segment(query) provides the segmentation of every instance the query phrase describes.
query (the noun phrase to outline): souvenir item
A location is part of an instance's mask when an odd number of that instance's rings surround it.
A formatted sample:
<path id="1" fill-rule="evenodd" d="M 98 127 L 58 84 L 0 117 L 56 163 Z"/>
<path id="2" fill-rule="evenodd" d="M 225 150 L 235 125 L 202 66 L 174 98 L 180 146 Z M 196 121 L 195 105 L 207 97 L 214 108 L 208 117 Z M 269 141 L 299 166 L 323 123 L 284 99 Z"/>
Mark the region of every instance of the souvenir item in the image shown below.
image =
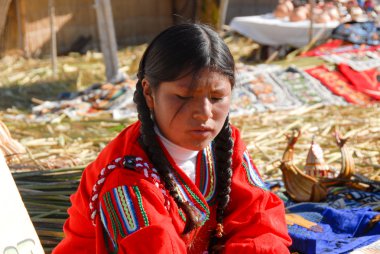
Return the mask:
<path id="1" fill-rule="evenodd" d="M 380 100 L 380 73 L 379 71 L 380 67 L 367 70 L 359 72 L 354 70 L 348 65 L 342 63 L 338 67 L 341 72 L 349 79 L 354 86 L 356 90 L 365 94 L 371 97 L 376 100 Z"/>
<path id="2" fill-rule="evenodd" d="M 331 90 L 335 94 L 343 97 L 347 101 L 351 103 L 366 106 L 373 103 L 372 98 L 367 95 L 362 93 L 355 90 L 353 86 L 346 77 L 341 74 L 340 72 L 335 70 L 331 71 L 324 66 L 319 66 L 304 70 L 312 76 L 321 81 L 321 83 Z"/>
<path id="3" fill-rule="evenodd" d="M 331 91 L 321 84 L 321 82 L 311 76 L 307 73 L 295 67 L 290 67 L 284 70 L 280 70 L 271 72 L 270 75 L 275 81 L 285 87 L 300 101 L 305 104 L 309 104 L 322 103 L 328 105 L 343 105 L 348 104 L 340 97 L 336 96 L 331 93 Z"/>
<path id="4" fill-rule="evenodd" d="M 312 173 L 312 175 L 309 175 L 303 172 L 297 167 L 293 161 L 294 149 L 295 144 L 298 140 L 301 134 L 301 130 L 297 129 L 293 131 L 292 136 L 288 136 L 288 144 L 283 155 L 280 168 L 283 174 L 283 180 L 288 194 L 294 201 L 301 202 L 318 202 L 324 200 L 327 194 L 327 190 L 326 187 L 344 182 L 352 177 L 355 170 L 354 162 L 351 154 L 346 146 L 347 139 L 343 139 L 337 131 L 335 134 L 336 142 L 340 150 L 342 157 L 341 167 L 340 171 L 336 173 L 325 164 L 318 148 L 312 146 L 308 156 L 307 163 L 305 168 L 307 172 Z"/>

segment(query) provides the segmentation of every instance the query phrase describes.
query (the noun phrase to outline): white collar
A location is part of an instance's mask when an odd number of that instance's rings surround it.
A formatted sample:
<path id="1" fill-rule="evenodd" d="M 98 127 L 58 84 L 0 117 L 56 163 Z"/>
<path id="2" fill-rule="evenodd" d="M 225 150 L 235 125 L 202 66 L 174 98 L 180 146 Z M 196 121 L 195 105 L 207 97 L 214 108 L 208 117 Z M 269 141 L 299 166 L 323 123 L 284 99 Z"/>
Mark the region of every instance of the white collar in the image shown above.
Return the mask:
<path id="1" fill-rule="evenodd" d="M 165 138 L 160 131 L 156 125 L 154 129 L 156 133 L 159 137 L 168 152 L 177 164 L 181 164 L 186 161 L 195 159 L 199 151 L 190 150 L 177 145 Z"/>

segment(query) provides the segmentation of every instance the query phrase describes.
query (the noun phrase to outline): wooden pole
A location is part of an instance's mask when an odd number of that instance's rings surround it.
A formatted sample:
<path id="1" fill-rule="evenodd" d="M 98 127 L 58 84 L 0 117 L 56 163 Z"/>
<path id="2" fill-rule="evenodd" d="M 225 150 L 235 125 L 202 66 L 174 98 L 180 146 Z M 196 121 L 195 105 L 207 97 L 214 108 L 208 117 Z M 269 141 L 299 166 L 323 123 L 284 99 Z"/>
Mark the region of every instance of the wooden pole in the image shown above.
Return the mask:
<path id="1" fill-rule="evenodd" d="M 23 31 L 22 27 L 21 10 L 19 0 L 15 0 L 16 12 L 17 20 L 18 38 L 18 48 L 23 51 L 24 51 Z"/>
<path id="2" fill-rule="evenodd" d="M 314 12 L 315 4 L 315 0 L 309 0 L 310 10 L 310 20 L 309 37 L 309 44 L 313 39 L 313 33 L 314 17 Z"/>
<path id="3" fill-rule="evenodd" d="M 218 30 L 222 30 L 223 26 L 225 22 L 228 6 L 229 0 L 221 0 L 220 3 L 218 26 L 217 28 Z"/>
<path id="4" fill-rule="evenodd" d="M 51 41 L 51 60 L 53 76 L 56 77 L 57 77 L 57 47 L 55 23 L 55 11 L 54 0 L 49 0 L 49 11 L 50 21 Z"/>
<path id="5" fill-rule="evenodd" d="M 19 38 L 21 41 L 21 48 L 25 57 L 29 58 L 30 56 L 30 48 L 26 25 L 27 27 L 27 21 L 25 13 L 26 13 L 25 1 L 23 0 L 17 0 L 16 2 L 16 6 L 18 14 L 17 14 L 19 22 L 18 26 L 20 30 Z"/>
<path id="6" fill-rule="evenodd" d="M 106 68 L 106 75 L 107 81 L 113 83 L 117 83 L 125 79 L 124 75 L 120 72 L 118 66 L 119 66 L 117 54 L 117 46 L 115 33 L 113 19 L 112 9 L 110 0 L 95 0 L 95 6 L 96 10 L 98 27 L 100 39 L 100 43 Z"/>

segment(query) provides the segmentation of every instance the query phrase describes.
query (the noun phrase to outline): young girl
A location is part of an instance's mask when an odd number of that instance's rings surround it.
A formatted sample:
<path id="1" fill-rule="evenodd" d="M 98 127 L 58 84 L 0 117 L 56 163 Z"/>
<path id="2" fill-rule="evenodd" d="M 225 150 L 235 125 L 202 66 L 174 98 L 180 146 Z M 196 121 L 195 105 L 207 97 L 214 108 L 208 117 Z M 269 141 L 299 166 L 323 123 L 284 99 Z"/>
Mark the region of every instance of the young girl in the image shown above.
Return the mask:
<path id="1" fill-rule="evenodd" d="M 72 206 L 68 211 L 70 215 L 64 226 L 65 238 L 52 253 L 140 253 L 277 253 L 282 254 L 287 253 L 291 240 L 288 236 L 282 201 L 267 190 L 247 152 L 237 129 L 230 124 L 228 116 L 231 94 L 234 83 L 234 62 L 231 53 L 218 34 L 203 24 L 181 24 L 169 28 L 158 35 L 147 48 L 140 63 L 134 100 L 137 106 L 139 120 L 120 133 L 85 170 L 78 190 L 71 198 Z"/>

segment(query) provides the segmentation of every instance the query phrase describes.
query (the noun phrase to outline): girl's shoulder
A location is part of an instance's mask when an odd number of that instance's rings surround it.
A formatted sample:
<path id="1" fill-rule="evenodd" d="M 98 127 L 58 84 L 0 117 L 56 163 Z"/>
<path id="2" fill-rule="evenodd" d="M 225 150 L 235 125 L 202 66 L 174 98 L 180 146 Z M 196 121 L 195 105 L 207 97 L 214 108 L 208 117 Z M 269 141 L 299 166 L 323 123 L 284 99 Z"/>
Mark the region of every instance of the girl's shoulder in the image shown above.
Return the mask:
<path id="1" fill-rule="evenodd" d="M 231 136 L 234 141 L 235 147 L 235 148 L 238 147 L 245 147 L 243 140 L 241 138 L 241 133 L 239 129 L 235 126 L 231 124 L 230 127 L 231 125 Z"/>
<path id="2" fill-rule="evenodd" d="M 238 128 L 231 124 L 231 136 L 233 140 L 234 144 L 233 149 L 233 158 L 232 156 L 233 161 L 241 159 L 243 159 L 243 155 L 246 150 L 246 146 L 244 142 L 241 137 L 240 131 Z"/>
<path id="3" fill-rule="evenodd" d="M 89 205 L 91 214 L 91 219 L 95 220 L 96 215 L 99 211 L 97 209 L 98 205 L 103 202 L 104 203 L 107 199 L 119 201 L 120 195 L 126 195 L 129 197 L 136 196 L 138 200 L 139 193 L 143 191 L 145 193 L 149 192 L 163 203 L 167 203 L 167 198 L 168 194 L 156 170 L 151 163 L 147 160 L 143 154 L 141 155 L 134 153 L 128 155 L 122 156 L 115 159 L 102 168 L 95 183 L 92 188 Z"/>
<path id="4" fill-rule="evenodd" d="M 138 153 L 142 153 L 142 150 L 139 144 L 138 140 L 140 136 L 140 131 L 139 133 L 140 126 L 140 122 L 135 122 L 127 127 L 122 131 L 112 140 L 107 144 L 99 154 L 95 160 L 87 168 L 96 168 L 93 173 L 98 174 L 100 169 L 113 161 L 118 158 L 132 153 L 133 151 L 137 151 Z"/>
<path id="5" fill-rule="evenodd" d="M 123 152 L 121 153 L 126 153 L 131 150 L 132 150 L 137 146 L 139 146 L 138 141 L 138 140 L 140 136 L 140 129 L 141 123 L 138 121 L 128 126 L 123 130 L 112 140 L 110 142 L 103 150 L 100 154 L 99 156 L 102 156 L 103 151 L 110 152 L 118 153 Z"/>
<path id="6" fill-rule="evenodd" d="M 258 169 L 251 156 L 244 142 L 241 137 L 240 130 L 231 124 L 232 133 L 232 137 L 234 141 L 234 145 L 232 159 L 232 164 L 233 169 L 240 168 L 244 170 L 234 170 L 233 178 L 241 178 L 240 181 L 247 181 L 251 185 L 263 189 L 267 189 L 265 184 Z"/>

